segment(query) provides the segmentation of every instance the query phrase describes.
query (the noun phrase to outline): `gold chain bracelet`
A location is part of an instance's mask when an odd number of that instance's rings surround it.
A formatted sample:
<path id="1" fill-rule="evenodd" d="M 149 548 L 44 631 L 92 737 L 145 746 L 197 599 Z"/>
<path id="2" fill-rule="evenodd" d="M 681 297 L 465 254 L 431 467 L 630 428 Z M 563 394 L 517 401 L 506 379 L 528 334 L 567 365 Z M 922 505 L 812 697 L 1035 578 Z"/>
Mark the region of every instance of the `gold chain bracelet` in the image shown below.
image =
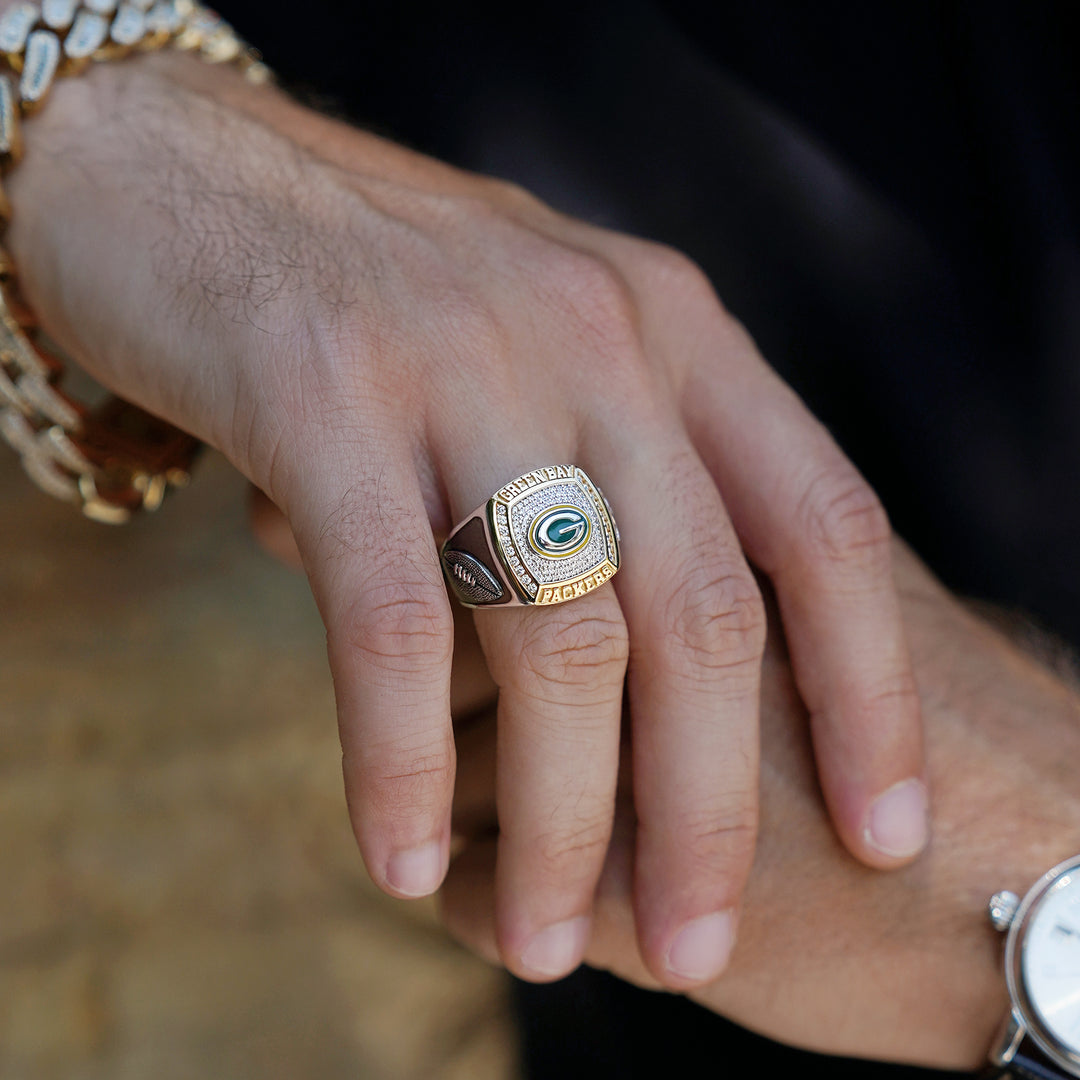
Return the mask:
<path id="1" fill-rule="evenodd" d="M 79 506 L 86 516 L 105 523 L 121 524 L 137 511 L 157 509 L 169 487 L 185 485 L 199 445 L 198 440 L 115 396 L 92 410 L 62 391 L 64 365 L 43 342 L 36 319 L 19 297 L 11 258 L 0 250 L 0 435 L 19 455 L 28 475 L 43 491 Z M 11 73 L 0 72 L 0 172 L 6 173 L 21 159 L 21 121 L 42 105 L 56 77 L 80 73 L 93 61 L 116 59 L 133 53 L 170 47 L 199 54 L 206 62 L 234 64 L 253 82 L 266 82 L 271 74 L 256 51 L 242 41 L 219 15 L 191 0 L 44 0 L 40 3 L 18 2 L 0 14 L 0 56 Z M 11 221 L 10 205 L 0 189 L 0 227 Z"/>

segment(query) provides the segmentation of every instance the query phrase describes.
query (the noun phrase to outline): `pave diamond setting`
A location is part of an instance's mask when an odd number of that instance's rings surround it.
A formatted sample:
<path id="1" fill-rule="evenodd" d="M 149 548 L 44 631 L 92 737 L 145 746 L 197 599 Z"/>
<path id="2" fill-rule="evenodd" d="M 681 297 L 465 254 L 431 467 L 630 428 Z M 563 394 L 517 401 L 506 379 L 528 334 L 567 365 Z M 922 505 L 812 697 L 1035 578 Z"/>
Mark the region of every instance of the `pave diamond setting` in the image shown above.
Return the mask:
<path id="1" fill-rule="evenodd" d="M 605 583 L 619 567 L 618 539 L 612 516 L 601 493 L 582 470 L 570 464 L 539 468 L 509 483 L 489 501 L 491 530 L 502 562 L 527 603 L 550 604 L 578 597 Z"/>

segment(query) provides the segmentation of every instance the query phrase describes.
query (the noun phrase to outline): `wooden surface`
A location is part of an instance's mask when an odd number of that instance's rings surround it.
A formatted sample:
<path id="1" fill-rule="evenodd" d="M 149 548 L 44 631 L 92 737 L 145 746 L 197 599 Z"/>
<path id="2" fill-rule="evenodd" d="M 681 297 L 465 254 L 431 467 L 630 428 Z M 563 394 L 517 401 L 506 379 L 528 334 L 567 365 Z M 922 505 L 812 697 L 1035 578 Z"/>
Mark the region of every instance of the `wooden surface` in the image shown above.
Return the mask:
<path id="1" fill-rule="evenodd" d="M 223 1080 L 435 1078 L 509 1080 L 518 1073 L 502 977 L 448 942 L 425 904 L 396 902 L 374 891 L 363 871 L 347 825 L 323 633 L 305 583 L 257 552 L 244 526 L 244 485 L 219 458 L 204 459 L 193 488 L 174 497 L 160 513 L 121 530 L 91 524 L 31 488 L 6 448 L 0 447 L 0 1044 L 2 1080 Z"/>

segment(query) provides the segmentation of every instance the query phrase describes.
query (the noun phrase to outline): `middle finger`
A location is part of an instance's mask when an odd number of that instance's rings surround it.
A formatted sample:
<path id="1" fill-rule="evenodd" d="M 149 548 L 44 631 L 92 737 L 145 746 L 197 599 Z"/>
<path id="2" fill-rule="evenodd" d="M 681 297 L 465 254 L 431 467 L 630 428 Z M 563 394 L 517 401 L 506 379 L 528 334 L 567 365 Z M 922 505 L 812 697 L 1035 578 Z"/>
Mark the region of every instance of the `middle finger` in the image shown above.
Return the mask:
<path id="1" fill-rule="evenodd" d="M 757 820 L 759 686 L 766 625 L 762 599 L 715 485 L 679 425 L 656 420 L 651 433 L 639 429 L 619 431 L 604 457 L 622 464 L 605 488 L 619 514 L 626 541 L 625 567 L 615 583 L 630 632 L 629 697 L 631 714 L 634 803 L 639 822 L 635 866 L 635 909 L 641 953 L 655 978 L 668 987 L 682 989 L 714 979 L 725 966 L 734 938 L 740 897 L 752 862 Z"/>

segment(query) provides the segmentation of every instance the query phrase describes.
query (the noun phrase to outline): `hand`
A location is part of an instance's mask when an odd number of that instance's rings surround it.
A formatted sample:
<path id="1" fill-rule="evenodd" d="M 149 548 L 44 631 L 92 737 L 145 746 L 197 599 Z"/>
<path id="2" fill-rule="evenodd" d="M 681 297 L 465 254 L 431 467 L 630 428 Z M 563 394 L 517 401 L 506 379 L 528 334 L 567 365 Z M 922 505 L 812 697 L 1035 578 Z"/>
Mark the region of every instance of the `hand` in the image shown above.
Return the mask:
<path id="1" fill-rule="evenodd" d="M 318 115 L 185 56 L 161 55 L 105 66 L 56 88 L 51 104 L 27 126 L 27 157 L 10 179 L 15 216 L 10 239 L 26 295 L 58 342 L 109 387 L 217 446 L 286 513 L 328 630 L 352 823 L 372 878 L 399 897 L 436 889 L 448 859 L 454 757 L 449 704 L 452 619 L 433 540 L 510 478 L 538 465 L 574 460 L 602 484 L 622 525 L 625 560 L 615 586 L 558 608 L 478 612 L 475 625 L 500 692 L 498 946 L 508 966 L 527 979 L 560 976 L 579 962 L 612 823 L 624 678 L 629 680 L 637 819 L 635 913 L 643 958 L 657 979 L 679 988 L 709 979 L 724 965 L 756 832 L 758 683 L 765 624 L 761 598 L 738 541 L 776 586 L 832 818 L 846 846 L 871 866 L 894 867 L 916 853 L 926 836 L 917 702 L 891 578 L 887 519 L 865 483 L 722 310 L 701 274 L 674 252 L 566 219 L 512 186 L 455 171 Z"/>
<path id="2" fill-rule="evenodd" d="M 911 557 L 900 554 L 897 575 L 923 703 L 936 824 L 934 843 L 917 863 L 894 875 L 874 875 L 849 858 L 824 824 L 801 707 L 779 646 L 770 650 L 765 675 L 762 827 L 758 853 L 748 887 L 740 938 L 725 976 L 691 995 L 702 1004 L 771 1037 L 823 1052 L 968 1070 L 982 1064 L 1006 1009 L 1001 937 L 989 927 L 985 906 L 992 893 L 1006 887 L 1021 894 L 1049 867 L 1080 851 L 1080 794 L 1074 774 L 1080 748 L 1080 696 L 1075 688 L 955 602 Z M 478 722 L 461 733 L 463 767 L 457 803 L 458 831 L 474 838 L 453 865 L 442 896 L 444 918 L 456 937 L 494 960 L 490 828 L 493 824 L 491 726 Z M 598 895 L 593 940 L 585 960 L 644 986 L 656 986 L 636 947 L 632 914 L 632 807 L 625 796 Z"/>

